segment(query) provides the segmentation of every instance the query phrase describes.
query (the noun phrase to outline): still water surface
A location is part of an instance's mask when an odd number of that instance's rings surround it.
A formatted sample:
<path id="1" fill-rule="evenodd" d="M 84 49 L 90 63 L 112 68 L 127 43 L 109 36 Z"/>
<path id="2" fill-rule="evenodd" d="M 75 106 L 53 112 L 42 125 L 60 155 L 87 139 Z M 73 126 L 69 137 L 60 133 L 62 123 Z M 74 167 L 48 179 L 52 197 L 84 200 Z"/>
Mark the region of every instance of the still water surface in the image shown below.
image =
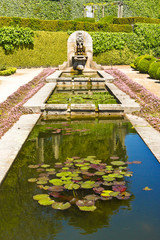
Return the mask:
<path id="1" fill-rule="evenodd" d="M 160 236 L 160 230 L 159 226 L 160 220 L 160 165 L 133 128 L 130 123 L 124 119 L 118 120 L 97 120 L 91 120 L 53 121 L 41 121 L 34 129 L 22 149 L 7 176 L 0 189 L 0 240 L 76 240 L 118 240 L 143 240 L 159 240 Z M 96 202 L 97 209 L 93 212 L 80 212 L 76 206 L 64 211 L 53 210 L 50 206 L 40 206 L 31 197 L 36 194 L 43 192 L 39 188 L 38 190 L 35 183 L 30 183 L 26 180 L 34 176 L 35 171 L 28 168 L 28 165 L 43 162 L 53 166 L 54 162 L 64 162 L 66 158 L 74 156 L 86 157 L 90 155 L 95 155 L 104 162 L 109 163 L 111 156 L 119 156 L 122 161 L 141 161 L 141 164 L 134 164 L 128 165 L 130 170 L 133 171 L 133 177 L 126 178 L 127 184 L 127 191 L 132 194 L 130 199 L 121 201 L 117 199 L 106 201 Z M 75 130 L 69 135 L 57 134 L 52 133 L 54 128 L 71 128 Z M 153 191 L 144 191 L 143 188 L 147 186 Z M 87 128 L 86 132 L 80 131 Z"/>

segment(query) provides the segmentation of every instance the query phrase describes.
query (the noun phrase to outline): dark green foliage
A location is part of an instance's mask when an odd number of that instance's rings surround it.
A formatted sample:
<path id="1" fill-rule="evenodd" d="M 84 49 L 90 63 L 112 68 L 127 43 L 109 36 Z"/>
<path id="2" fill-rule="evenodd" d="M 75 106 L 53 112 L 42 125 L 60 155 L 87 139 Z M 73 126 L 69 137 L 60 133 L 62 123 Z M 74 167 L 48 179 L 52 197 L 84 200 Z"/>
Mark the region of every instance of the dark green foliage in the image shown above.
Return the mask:
<path id="1" fill-rule="evenodd" d="M 0 0 L 0 16 L 6 16 L 25 17 L 42 19 L 46 19 L 50 20 L 54 19 L 67 20 L 72 20 L 76 18 L 83 18 L 83 4 L 88 2 L 99 3 L 105 3 L 107 0 L 69 0 L 71 1 L 65 0 L 54 1 L 52 0 Z M 159 14 L 159 0 L 153 0 L 155 1 L 147 0 L 123 0 L 124 6 L 124 17 L 140 16 L 158 18 Z M 105 15 L 117 16 L 118 9 L 117 5 L 112 4 L 105 6 Z M 95 17 L 99 20 L 102 16 L 102 8 L 103 7 L 99 6 L 95 13 Z"/>
<path id="2" fill-rule="evenodd" d="M 95 23 L 95 18 L 83 17 L 79 18 L 75 18 L 74 21 L 83 22 L 90 22 Z"/>
<path id="3" fill-rule="evenodd" d="M 128 24 L 143 23 L 153 23 L 158 24 L 160 23 L 160 19 L 157 19 L 145 17 L 126 17 L 121 18 L 113 18 L 113 23 L 116 24 Z"/>
<path id="4" fill-rule="evenodd" d="M 150 66 L 149 71 L 149 76 L 154 79 L 160 79 L 160 69 L 159 71 L 160 67 L 160 60 L 157 59 L 157 60 L 153 62 Z"/>
<path id="5" fill-rule="evenodd" d="M 146 55 L 142 57 L 138 62 L 137 66 L 137 70 L 142 73 L 148 73 L 149 68 L 151 63 L 157 59 L 152 56 Z"/>
<path id="6" fill-rule="evenodd" d="M 106 16 L 102 18 L 99 20 L 99 23 L 103 23 L 104 25 L 104 23 L 113 24 L 113 19 L 114 21 L 115 16 Z M 118 24 L 119 24 L 119 23 L 118 22 Z"/>
<path id="7" fill-rule="evenodd" d="M 137 70 L 137 66 L 139 62 L 144 56 L 142 55 L 140 56 L 139 56 L 135 59 L 133 64 L 134 64 L 135 69 Z"/>
<path id="8" fill-rule="evenodd" d="M 24 48 L 22 49 L 15 49 L 15 51 L 11 54 L 5 54 L 4 50 L 0 46 L 0 63 L 7 67 L 13 66 L 18 67 L 35 67 L 46 66 L 44 67 L 53 66 L 57 66 L 67 60 L 67 43 L 68 35 L 67 33 L 59 32 L 51 33 L 53 32 L 40 32 L 36 31 L 34 35 L 34 45 L 33 49 Z"/>
<path id="9" fill-rule="evenodd" d="M 5 69 L 1 69 L 0 72 L 0 76 L 7 76 L 15 73 L 16 72 L 16 68 L 12 67 L 12 68 Z"/>
<path id="10" fill-rule="evenodd" d="M 85 21 L 57 20 L 44 20 L 29 18 L 24 18 L 12 17 L 14 18 L 8 17 L 0 17 L 0 26 L 11 26 L 16 27 L 14 26 L 23 27 L 28 27 L 35 31 L 39 30 L 42 31 L 54 31 L 52 32 L 61 31 L 66 31 L 70 30 L 74 31 L 77 30 L 92 31 L 96 31 L 115 32 L 132 32 L 132 27 L 128 25 L 120 25 L 104 23 L 95 23 L 91 21 L 89 23 L 87 20 Z"/>
<path id="11" fill-rule="evenodd" d="M 20 48 L 26 47 L 30 47 L 30 49 L 33 45 L 33 36 L 34 34 L 32 30 L 28 28 L 10 27 L 2 27 L 4 28 L 0 28 L 0 46 L 2 46 L 6 53 L 14 52 L 12 51 L 16 48 L 22 47 Z"/>

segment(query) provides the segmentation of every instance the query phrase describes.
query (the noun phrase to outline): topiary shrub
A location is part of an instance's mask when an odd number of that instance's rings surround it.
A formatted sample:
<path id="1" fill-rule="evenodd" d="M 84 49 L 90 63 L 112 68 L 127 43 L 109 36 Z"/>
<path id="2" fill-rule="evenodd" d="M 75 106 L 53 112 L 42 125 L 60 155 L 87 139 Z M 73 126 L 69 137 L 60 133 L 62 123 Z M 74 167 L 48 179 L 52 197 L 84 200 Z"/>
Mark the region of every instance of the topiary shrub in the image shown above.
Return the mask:
<path id="1" fill-rule="evenodd" d="M 156 60 L 156 58 L 152 56 L 148 55 L 144 55 L 139 61 L 137 65 L 137 70 L 142 73 L 148 73 L 149 67 L 152 62 Z"/>
<path id="2" fill-rule="evenodd" d="M 143 55 L 139 56 L 134 60 L 132 67 L 133 65 L 134 67 L 135 68 L 133 69 L 138 70 L 137 68 L 139 61 L 145 56 Z"/>
<path id="3" fill-rule="evenodd" d="M 160 79 L 160 69 L 159 71 L 160 67 L 160 60 L 158 59 L 152 63 L 149 68 L 149 72 L 148 70 L 149 74 L 149 76 L 154 79 Z"/>
<path id="4" fill-rule="evenodd" d="M 90 22 L 95 23 L 95 18 L 85 17 L 81 17 L 83 18 L 78 18 L 74 19 L 74 21 L 79 22 Z"/>
<path id="5" fill-rule="evenodd" d="M 103 23 L 113 24 L 113 18 L 114 20 L 115 16 L 104 16 L 106 17 L 102 17 L 99 21 L 99 23 L 105 24 Z"/>
<path id="6" fill-rule="evenodd" d="M 4 69 L 5 70 L 1 69 L 0 72 L 0 76 L 7 76 L 15 73 L 17 69 L 13 67 L 12 68 Z"/>

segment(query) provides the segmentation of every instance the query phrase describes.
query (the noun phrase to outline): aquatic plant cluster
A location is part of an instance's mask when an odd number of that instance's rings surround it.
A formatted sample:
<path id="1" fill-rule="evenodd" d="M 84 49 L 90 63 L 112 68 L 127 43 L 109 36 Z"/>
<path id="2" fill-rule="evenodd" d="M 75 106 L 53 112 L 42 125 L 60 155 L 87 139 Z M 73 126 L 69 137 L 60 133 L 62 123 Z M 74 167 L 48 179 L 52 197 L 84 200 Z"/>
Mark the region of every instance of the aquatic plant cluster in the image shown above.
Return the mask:
<path id="1" fill-rule="evenodd" d="M 61 103 L 66 104 L 72 104 L 74 103 L 83 104 L 87 103 L 96 104 L 97 108 L 98 106 L 98 104 L 116 104 L 117 102 L 115 98 L 108 92 L 91 92 L 90 94 L 86 93 L 81 94 L 63 93 L 54 93 L 52 94 L 47 102 L 49 104 L 57 104 Z"/>
<path id="2" fill-rule="evenodd" d="M 54 168 L 49 165 L 44 163 L 33 165 L 27 166 L 32 169 L 36 169 L 39 174 L 38 178 L 33 177 L 27 180 L 32 183 L 36 183 L 38 188 L 39 188 L 43 191 L 48 191 L 47 194 L 42 193 L 34 195 L 33 199 L 38 201 L 39 204 L 45 206 L 52 205 L 52 209 L 64 210 L 69 208 L 73 205 L 75 205 L 82 211 L 93 211 L 97 209 L 96 201 L 103 201 L 110 200 L 113 198 L 120 200 L 124 200 L 129 199 L 131 195 L 127 190 L 126 183 L 124 177 L 132 177 L 132 172 L 129 171 L 127 167 L 128 162 L 126 162 L 119 160 L 119 157 L 115 156 L 110 157 L 110 163 L 108 164 L 96 159 L 96 156 L 88 156 L 85 158 L 76 157 L 67 158 L 64 163 L 61 162 L 57 162 L 54 164 Z M 131 162 L 134 163 L 139 163 L 137 162 Z"/>
<path id="3" fill-rule="evenodd" d="M 118 87 L 123 91 L 129 95 L 130 95 L 130 97 L 135 99 L 141 106 L 141 110 L 139 112 L 135 112 L 135 114 L 146 119 L 156 130 L 160 131 L 160 99 L 141 85 L 133 81 L 127 76 L 125 74 L 118 70 L 113 68 L 114 69 L 107 69 L 106 72 L 114 76 L 115 77 L 114 84 Z"/>
<path id="4" fill-rule="evenodd" d="M 15 92 L 8 97 L 5 101 L 0 104 L 0 139 L 8 130 L 8 129 L 12 127 L 15 122 L 19 119 L 21 115 L 28 113 L 23 107 L 23 104 L 29 100 L 43 85 L 44 87 L 46 77 L 53 73 L 56 70 L 53 68 L 47 68 L 49 69 L 44 69 L 41 73 L 28 83 L 22 86 Z"/>

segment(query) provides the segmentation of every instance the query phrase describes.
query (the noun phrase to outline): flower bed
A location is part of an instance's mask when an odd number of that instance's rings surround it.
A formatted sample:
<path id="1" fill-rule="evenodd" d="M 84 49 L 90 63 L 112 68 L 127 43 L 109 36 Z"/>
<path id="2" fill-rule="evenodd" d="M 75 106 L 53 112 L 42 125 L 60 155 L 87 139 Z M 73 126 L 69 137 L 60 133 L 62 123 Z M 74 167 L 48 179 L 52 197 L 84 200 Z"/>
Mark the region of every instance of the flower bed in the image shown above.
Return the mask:
<path id="1" fill-rule="evenodd" d="M 142 109 L 138 112 L 135 112 L 135 114 L 146 119 L 154 128 L 160 132 L 160 99 L 141 85 L 133 81 L 123 73 L 120 71 L 116 69 L 109 69 L 105 71 L 115 77 L 114 84 L 118 87 L 123 91 L 128 94 L 131 98 L 133 98 L 140 104 L 141 108 Z"/>
<path id="2" fill-rule="evenodd" d="M 47 68 L 49 69 L 44 69 L 41 73 L 28 83 L 22 86 L 15 92 L 7 98 L 4 102 L 0 104 L 0 138 L 3 136 L 5 132 L 7 132 L 20 117 L 23 114 L 29 113 L 23 108 L 23 104 L 30 98 L 43 86 L 44 86 L 46 77 L 53 73 L 56 70 L 52 68 Z"/>

